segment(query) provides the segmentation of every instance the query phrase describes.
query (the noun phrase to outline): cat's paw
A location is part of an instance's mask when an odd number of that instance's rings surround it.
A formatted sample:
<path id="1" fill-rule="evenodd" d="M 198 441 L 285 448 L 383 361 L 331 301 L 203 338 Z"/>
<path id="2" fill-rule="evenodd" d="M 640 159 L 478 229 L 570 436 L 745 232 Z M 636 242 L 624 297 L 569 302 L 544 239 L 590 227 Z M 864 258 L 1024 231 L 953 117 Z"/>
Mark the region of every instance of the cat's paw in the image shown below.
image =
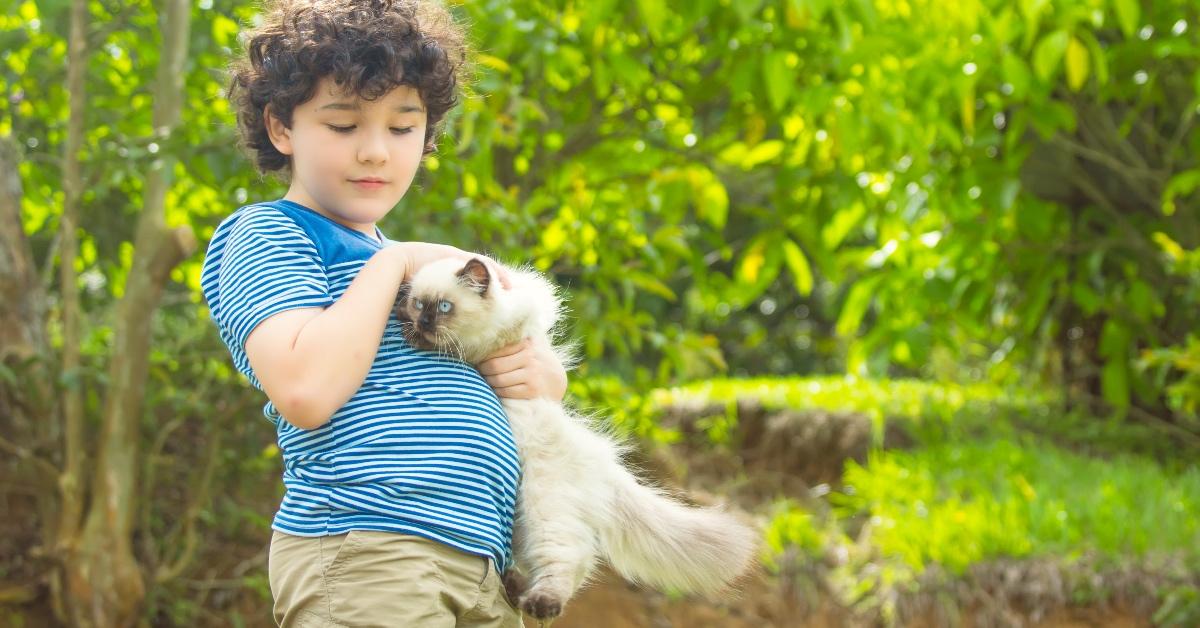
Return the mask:
<path id="1" fill-rule="evenodd" d="M 520 606 L 522 611 L 540 620 L 552 619 L 557 617 L 561 614 L 563 606 L 563 600 L 546 592 L 535 590 L 521 598 Z"/>

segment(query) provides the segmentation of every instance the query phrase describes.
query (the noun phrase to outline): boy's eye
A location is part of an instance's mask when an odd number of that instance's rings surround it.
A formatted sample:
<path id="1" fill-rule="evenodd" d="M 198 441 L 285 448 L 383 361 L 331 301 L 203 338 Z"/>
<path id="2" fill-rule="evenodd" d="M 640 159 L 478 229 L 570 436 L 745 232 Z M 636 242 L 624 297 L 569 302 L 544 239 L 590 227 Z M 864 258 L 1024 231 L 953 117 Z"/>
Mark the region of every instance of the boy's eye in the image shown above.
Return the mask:
<path id="1" fill-rule="evenodd" d="M 390 129 L 394 133 L 398 135 L 403 135 L 412 132 L 413 127 L 406 127 L 398 128 L 394 127 Z"/>
<path id="2" fill-rule="evenodd" d="M 347 126 L 340 126 L 329 124 L 325 125 L 336 133 L 348 133 L 355 128 L 353 125 Z"/>
<path id="3" fill-rule="evenodd" d="M 451 302 L 443 300 L 439 302 L 438 306 L 441 313 L 446 313 L 450 312 L 453 306 Z"/>

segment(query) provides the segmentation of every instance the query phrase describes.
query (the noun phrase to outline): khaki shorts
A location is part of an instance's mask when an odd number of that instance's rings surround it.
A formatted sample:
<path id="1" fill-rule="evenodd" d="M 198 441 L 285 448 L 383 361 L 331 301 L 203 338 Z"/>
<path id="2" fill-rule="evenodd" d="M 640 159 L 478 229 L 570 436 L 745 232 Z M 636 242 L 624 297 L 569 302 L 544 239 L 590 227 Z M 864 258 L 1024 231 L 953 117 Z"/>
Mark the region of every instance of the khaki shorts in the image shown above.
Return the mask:
<path id="1" fill-rule="evenodd" d="M 282 628 L 342 626 L 367 627 L 456 627 L 521 628 L 521 616 L 507 600 L 502 583 L 490 559 L 466 553 L 422 537 L 377 531 L 352 531 L 347 534 L 321 537 L 300 537 L 275 531 L 272 537 L 268 565 L 270 587 L 274 601 L 274 618 Z"/>

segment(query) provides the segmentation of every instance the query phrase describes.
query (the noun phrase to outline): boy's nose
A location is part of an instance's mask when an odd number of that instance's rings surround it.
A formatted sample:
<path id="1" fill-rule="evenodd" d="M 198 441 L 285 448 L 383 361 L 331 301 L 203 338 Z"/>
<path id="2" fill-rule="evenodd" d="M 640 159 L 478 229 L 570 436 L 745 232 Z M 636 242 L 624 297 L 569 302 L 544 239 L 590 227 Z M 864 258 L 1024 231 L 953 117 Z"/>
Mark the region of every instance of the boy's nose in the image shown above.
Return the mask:
<path id="1" fill-rule="evenodd" d="M 382 134 L 378 133 L 365 133 L 358 148 L 358 159 L 364 163 L 381 163 L 386 162 L 388 157 L 387 152 L 386 141 Z"/>

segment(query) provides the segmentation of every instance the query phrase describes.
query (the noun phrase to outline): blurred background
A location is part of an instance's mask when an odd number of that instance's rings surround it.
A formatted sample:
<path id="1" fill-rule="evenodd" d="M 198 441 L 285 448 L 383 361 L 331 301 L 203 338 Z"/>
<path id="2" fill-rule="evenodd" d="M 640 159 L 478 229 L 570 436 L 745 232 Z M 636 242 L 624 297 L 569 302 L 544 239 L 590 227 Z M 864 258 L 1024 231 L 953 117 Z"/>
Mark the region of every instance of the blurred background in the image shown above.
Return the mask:
<path id="1" fill-rule="evenodd" d="M 473 83 L 412 191 L 380 227 L 392 239 L 443 242 L 542 268 L 570 292 L 570 331 L 584 358 L 569 391 L 577 405 L 601 413 L 637 443 L 635 459 L 656 480 L 688 490 L 697 501 L 737 506 L 763 529 L 762 569 L 726 598 L 707 600 L 643 591 L 606 576 L 579 597 L 555 626 L 1200 626 L 1200 123 L 1200 6 L 1190 0 L 758 0 L 626 1 L 483 0 L 451 4 L 471 30 Z M 236 373 L 202 302 L 198 282 L 203 250 L 218 221 L 244 203 L 278 198 L 287 186 L 257 174 L 237 146 L 224 72 L 258 6 L 238 0 L 0 0 L 0 558 L 0 624 L 7 626 L 272 626 L 265 566 L 270 520 L 281 496 L 281 461 L 258 394 Z"/>

